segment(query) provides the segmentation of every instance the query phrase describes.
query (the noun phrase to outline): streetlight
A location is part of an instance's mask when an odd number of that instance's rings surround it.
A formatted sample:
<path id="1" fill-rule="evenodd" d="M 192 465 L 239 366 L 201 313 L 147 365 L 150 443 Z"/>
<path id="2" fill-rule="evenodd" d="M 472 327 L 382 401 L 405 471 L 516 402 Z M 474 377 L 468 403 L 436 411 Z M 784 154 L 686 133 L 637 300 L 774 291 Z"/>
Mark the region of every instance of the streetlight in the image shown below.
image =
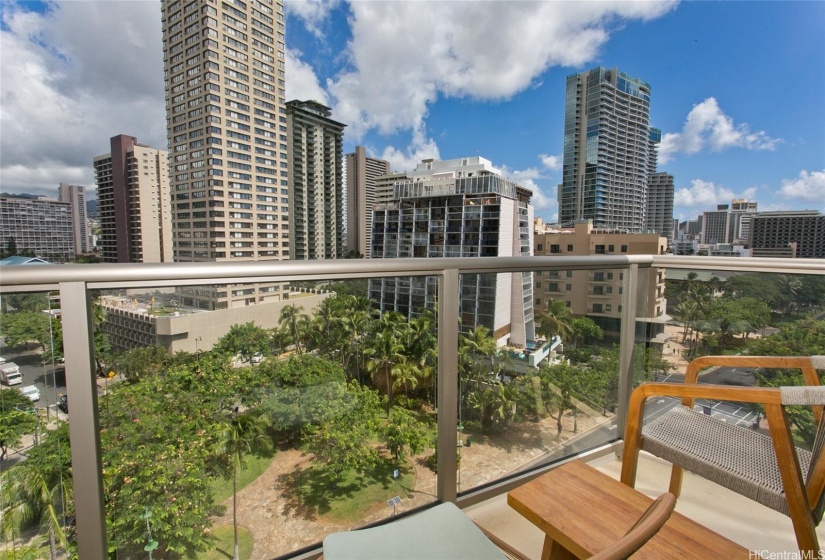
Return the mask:
<path id="1" fill-rule="evenodd" d="M 203 338 L 199 336 L 195 338 L 196 348 L 197 362 L 199 363 L 200 352 L 199 351 L 199 343 L 202 339 Z"/>

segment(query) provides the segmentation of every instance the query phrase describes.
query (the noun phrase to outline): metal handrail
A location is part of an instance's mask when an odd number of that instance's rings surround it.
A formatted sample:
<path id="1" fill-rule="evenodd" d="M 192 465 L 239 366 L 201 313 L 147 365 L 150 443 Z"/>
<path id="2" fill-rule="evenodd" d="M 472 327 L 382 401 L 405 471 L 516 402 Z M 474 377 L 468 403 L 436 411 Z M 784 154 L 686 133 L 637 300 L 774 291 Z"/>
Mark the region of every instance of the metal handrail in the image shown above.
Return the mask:
<path id="1" fill-rule="evenodd" d="M 78 550 L 82 558 L 105 559 L 107 550 L 105 528 L 97 398 L 94 376 L 93 344 L 90 290 L 120 288 L 204 285 L 255 282 L 281 282 L 403 276 L 435 276 L 439 287 L 438 340 L 439 386 L 438 444 L 439 455 L 437 492 L 439 501 L 468 502 L 486 497 L 502 488 L 485 490 L 471 497 L 459 499 L 457 495 L 455 454 L 450 452 L 457 446 L 456 425 L 459 274 L 504 273 L 531 271 L 614 269 L 624 270 L 622 325 L 635 325 L 638 278 L 639 270 L 650 268 L 784 273 L 825 275 L 825 259 L 726 258 L 722 257 L 685 257 L 650 255 L 601 255 L 597 256 L 566 256 L 379 259 L 325 261 L 252 261 L 248 262 L 66 265 L 42 265 L 3 267 L 0 273 L 0 294 L 19 292 L 59 290 L 64 321 L 70 326 L 63 331 L 66 362 L 72 373 L 67 379 L 67 391 L 73 404 L 73 418 L 70 424 L 77 518 Z M 629 373 L 634 341 L 634 328 L 623 328 L 621 338 L 618 434 L 622 431 L 632 379 Z"/>

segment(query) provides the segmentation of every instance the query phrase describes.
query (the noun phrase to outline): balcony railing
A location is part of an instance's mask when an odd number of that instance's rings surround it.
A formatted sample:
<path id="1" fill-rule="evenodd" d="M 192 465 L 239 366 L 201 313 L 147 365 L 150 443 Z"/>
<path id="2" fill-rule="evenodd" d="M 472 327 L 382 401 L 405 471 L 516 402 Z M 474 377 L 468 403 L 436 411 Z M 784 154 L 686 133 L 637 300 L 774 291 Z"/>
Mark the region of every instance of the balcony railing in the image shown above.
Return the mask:
<path id="1" fill-rule="evenodd" d="M 94 349 L 93 294 L 100 290 L 126 290 L 251 283 L 291 283 L 399 277 L 433 278 L 437 280 L 437 453 L 438 457 L 434 496 L 438 501 L 450 501 L 467 506 L 506 491 L 527 476 L 534 476 L 538 469 L 523 468 L 513 477 L 504 477 L 462 492 L 457 447 L 462 444 L 460 413 L 462 382 L 459 377 L 459 303 L 462 276 L 543 271 L 609 270 L 623 273 L 621 325 L 636 325 L 641 271 L 650 268 L 825 275 L 825 260 L 812 260 L 678 257 L 666 256 L 610 256 L 554 257 L 391 259 L 304 262 L 290 261 L 273 262 L 67 265 L 4 267 L 0 294 L 58 291 L 62 316 L 68 399 L 73 405 L 69 425 L 79 557 L 86 559 L 108 558 L 99 411 Z M 636 329 L 630 327 L 619 331 L 618 391 L 615 434 L 623 434 L 629 395 L 634 382 L 631 372 Z M 604 453 L 617 448 L 621 443 L 615 436 L 600 448 Z M 540 469 L 551 468 L 551 460 L 536 465 Z M 317 546 L 304 553 L 309 556 L 318 552 Z M 412 295 L 421 296 L 421 289 L 414 289 Z"/>

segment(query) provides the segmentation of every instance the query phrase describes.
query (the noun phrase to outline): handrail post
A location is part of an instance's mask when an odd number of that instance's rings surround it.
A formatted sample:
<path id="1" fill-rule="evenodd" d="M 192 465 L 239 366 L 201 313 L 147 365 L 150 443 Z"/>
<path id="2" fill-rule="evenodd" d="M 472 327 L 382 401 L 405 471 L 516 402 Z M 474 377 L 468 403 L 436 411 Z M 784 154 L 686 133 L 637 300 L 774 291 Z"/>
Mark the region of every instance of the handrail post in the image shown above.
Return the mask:
<path id="1" fill-rule="evenodd" d="M 59 286 L 62 318 L 64 319 L 63 342 L 66 367 L 67 396 L 71 405 L 71 418 L 69 424 L 79 557 L 85 559 L 104 560 L 107 556 L 102 470 L 100 447 L 97 385 L 95 380 L 92 302 L 84 282 L 61 282 Z"/>
<path id="2" fill-rule="evenodd" d="M 623 285 L 620 342 L 620 365 L 618 389 L 617 436 L 623 438 L 628 415 L 628 405 L 633 386 L 633 354 L 635 342 L 636 324 L 636 308 L 640 286 L 639 279 L 639 264 L 632 264 L 626 269 Z"/>
<path id="3" fill-rule="evenodd" d="M 440 502 L 457 502 L 457 461 L 456 457 L 457 441 L 458 358 L 458 331 L 459 317 L 458 312 L 459 274 L 457 269 L 445 269 L 439 280 L 437 310 L 438 337 L 437 422 L 437 497 Z"/>

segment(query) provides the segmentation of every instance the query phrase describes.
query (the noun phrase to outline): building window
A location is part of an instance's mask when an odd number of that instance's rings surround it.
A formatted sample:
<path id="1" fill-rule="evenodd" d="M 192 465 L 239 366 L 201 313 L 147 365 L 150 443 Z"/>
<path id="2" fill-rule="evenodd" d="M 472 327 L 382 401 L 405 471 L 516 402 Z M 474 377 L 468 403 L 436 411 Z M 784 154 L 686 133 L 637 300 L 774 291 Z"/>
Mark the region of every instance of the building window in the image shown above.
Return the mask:
<path id="1" fill-rule="evenodd" d="M 602 313 L 603 311 L 602 304 L 593 304 L 593 313 Z"/>
<path id="2" fill-rule="evenodd" d="M 595 245 L 595 254 L 605 254 L 605 245 Z"/>
<path id="3" fill-rule="evenodd" d="M 566 270 L 566 277 L 568 278 L 572 278 L 573 274 L 572 271 L 568 270 L 567 272 Z"/>
<path id="4" fill-rule="evenodd" d="M 565 288 L 567 292 L 572 290 L 572 284 L 567 283 Z"/>
<path id="5" fill-rule="evenodd" d="M 538 291 L 538 289 L 541 289 L 541 282 L 537 282 L 535 283 L 535 287 Z"/>
<path id="6" fill-rule="evenodd" d="M 558 283 L 550 283 L 548 289 L 551 292 L 559 292 Z"/>
<path id="7" fill-rule="evenodd" d="M 622 253 L 627 253 L 628 249 L 628 246 L 626 245 L 621 245 L 621 249 L 620 247 Z"/>
<path id="8" fill-rule="evenodd" d="M 604 308 L 605 310 L 605 312 L 612 312 L 612 304 L 605 304 Z"/>
<path id="9" fill-rule="evenodd" d="M 537 252 L 539 252 L 543 251 L 543 244 L 537 244 Z"/>
<path id="10" fill-rule="evenodd" d="M 537 298 L 535 300 L 535 307 L 540 307 L 541 305 L 541 299 Z"/>
<path id="11" fill-rule="evenodd" d="M 611 252 L 615 252 L 615 246 L 611 244 L 611 245 L 608 246 L 608 252 L 613 253 Z"/>
<path id="12" fill-rule="evenodd" d="M 556 244 L 551 244 L 550 246 L 550 250 L 551 254 L 558 254 L 561 252 L 560 249 L 560 245 Z"/>
<path id="13" fill-rule="evenodd" d="M 573 250 L 573 246 L 572 244 L 568 244 L 567 246 L 567 250 L 568 252 L 572 252 Z"/>

